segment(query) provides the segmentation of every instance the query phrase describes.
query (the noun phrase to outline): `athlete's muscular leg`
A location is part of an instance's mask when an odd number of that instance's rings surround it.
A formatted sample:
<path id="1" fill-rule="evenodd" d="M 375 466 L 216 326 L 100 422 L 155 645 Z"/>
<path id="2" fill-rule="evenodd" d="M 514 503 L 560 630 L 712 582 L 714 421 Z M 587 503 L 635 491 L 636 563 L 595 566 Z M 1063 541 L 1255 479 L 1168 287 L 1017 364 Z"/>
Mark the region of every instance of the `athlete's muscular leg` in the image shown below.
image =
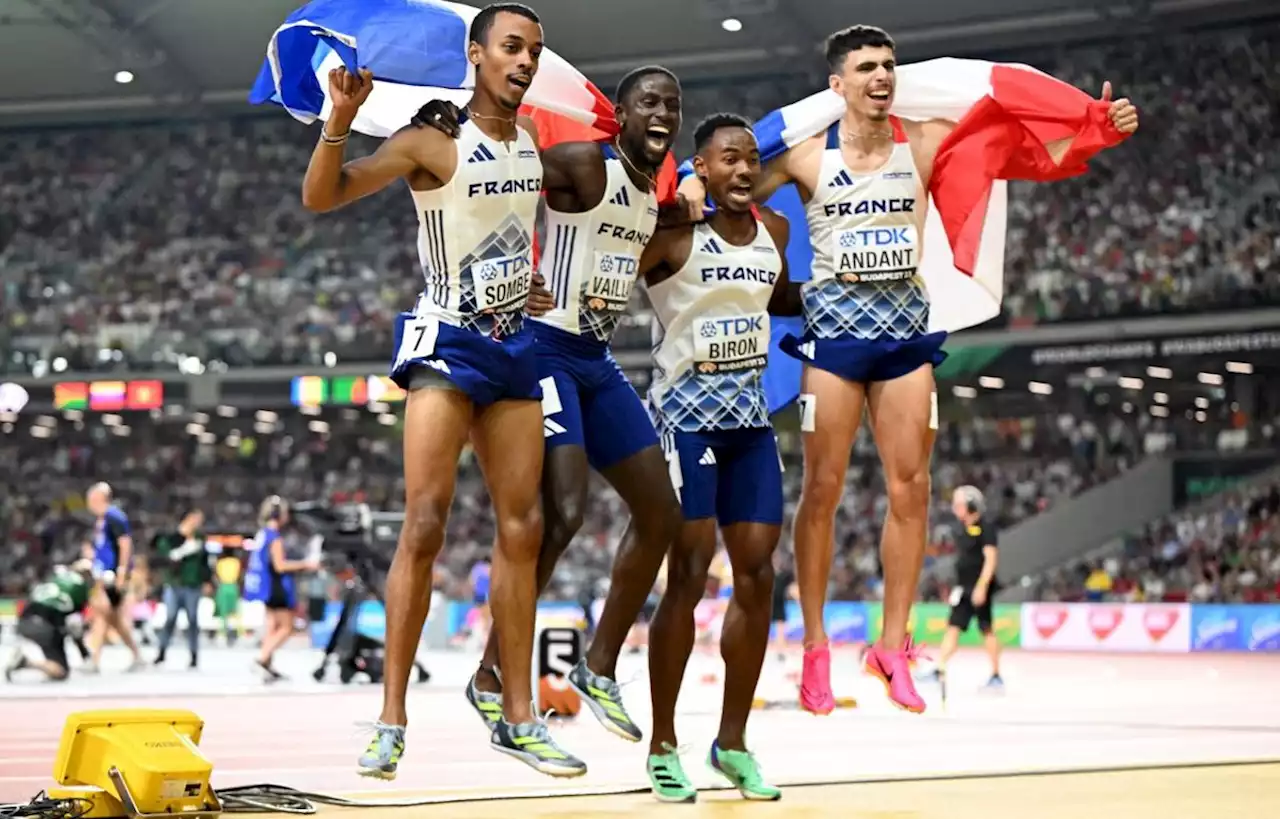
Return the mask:
<path id="1" fill-rule="evenodd" d="M 542 478 L 542 508 L 545 521 L 543 538 L 537 561 L 537 589 L 539 594 L 544 590 L 552 575 L 557 562 L 582 525 L 588 490 L 589 466 L 584 448 L 576 445 L 563 445 L 545 451 Z M 496 630 L 491 629 L 476 680 L 478 690 L 497 693 L 501 691 L 500 682 L 490 670 L 499 666 L 498 636 Z"/>
<path id="2" fill-rule="evenodd" d="M 802 423 L 803 437 L 803 477 L 801 497 L 796 511 L 794 533 L 797 574 L 806 645 L 826 642 L 823 614 L 833 555 L 833 530 L 835 513 L 843 492 L 850 454 L 861 419 L 866 396 L 865 388 L 826 371 L 806 365 L 802 382 Z"/>
<path id="3" fill-rule="evenodd" d="M 933 407 L 935 385 L 932 365 L 924 365 L 911 373 L 890 381 L 872 383 L 868 393 L 871 422 L 884 471 L 889 503 L 882 536 L 881 551 L 885 580 L 883 645 L 890 649 L 900 649 L 905 638 L 911 606 L 915 596 L 925 548 L 930 494 L 930 460 L 936 425 Z"/>
<path id="4" fill-rule="evenodd" d="M 471 437 L 493 502 L 496 524 L 490 599 L 503 677 L 503 712 L 508 724 L 533 723 L 531 669 L 536 610 L 538 557 L 543 535 L 543 519 L 539 495 L 544 453 L 542 410 L 537 400 L 502 400 L 479 412 Z"/>
<path id="5" fill-rule="evenodd" d="M 405 467 L 406 502 L 404 523 L 386 582 L 386 637 L 383 708 L 380 720 L 388 725 L 405 725 L 407 721 L 405 700 L 409 676 L 430 604 L 433 564 L 442 546 L 447 519 L 454 493 L 457 461 L 468 436 L 473 416 L 473 404 L 463 393 L 448 389 L 426 388 L 411 391 L 406 402 L 403 446 Z"/>
<path id="6" fill-rule="evenodd" d="M 723 533 L 733 573 L 733 592 L 724 619 L 720 643 L 726 674 L 722 714 L 718 737 L 718 746 L 727 750 L 745 751 L 745 729 L 765 655 L 768 648 L 774 578 L 773 555 L 781 534 L 781 526 L 761 523 L 737 523 L 724 528 Z"/>
<path id="7" fill-rule="evenodd" d="M 653 728 L 650 740 L 650 754 L 665 754 L 669 752 L 664 746 L 676 747 L 675 709 L 685 670 L 695 639 L 695 608 L 705 593 L 708 570 L 716 549 L 716 522 L 714 518 L 684 522 L 672 548 L 667 567 L 667 586 L 650 626 L 649 664 L 653 718 Z"/>
<path id="8" fill-rule="evenodd" d="M 651 591 L 662 563 L 679 531 L 682 518 L 679 504 L 669 478 L 666 459 L 660 446 L 651 446 L 604 470 L 604 475 L 630 509 L 631 519 L 614 558 L 610 588 L 587 658 L 587 666 L 592 671 L 610 678 L 616 678 L 616 661 L 628 634 Z"/>

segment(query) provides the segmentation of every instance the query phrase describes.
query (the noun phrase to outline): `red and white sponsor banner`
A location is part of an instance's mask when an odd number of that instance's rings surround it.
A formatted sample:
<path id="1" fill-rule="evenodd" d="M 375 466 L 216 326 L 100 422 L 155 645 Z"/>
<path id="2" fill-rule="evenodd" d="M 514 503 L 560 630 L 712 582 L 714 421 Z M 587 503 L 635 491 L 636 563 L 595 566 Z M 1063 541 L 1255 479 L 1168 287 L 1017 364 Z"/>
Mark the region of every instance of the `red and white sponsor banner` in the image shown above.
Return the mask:
<path id="1" fill-rule="evenodd" d="M 1133 652 L 1189 652 L 1191 644 L 1191 608 L 1189 604 L 1154 604 L 1024 603 L 1022 607 L 1021 648 L 1029 650 L 1087 650 Z"/>

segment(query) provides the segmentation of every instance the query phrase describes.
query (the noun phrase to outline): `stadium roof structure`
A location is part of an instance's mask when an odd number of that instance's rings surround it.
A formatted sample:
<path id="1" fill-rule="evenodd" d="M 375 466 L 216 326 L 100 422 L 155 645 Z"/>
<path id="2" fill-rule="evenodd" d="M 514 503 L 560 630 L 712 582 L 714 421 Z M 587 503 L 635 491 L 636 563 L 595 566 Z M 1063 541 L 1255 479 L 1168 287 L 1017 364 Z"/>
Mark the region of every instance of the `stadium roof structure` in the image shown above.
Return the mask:
<path id="1" fill-rule="evenodd" d="M 553 47 L 606 89 L 630 68 L 645 62 L 660 62 L 686 77 L 720 78 L 812 71 L 817 83 L 825 76 L 817 53 L 826 33 L 859 21 L 880 25 L 896 36 L 906 59 L 985 50 L 1034 47 L 1084 38 L 1115 37 L 1154 25 L 1179 25 L 1264 15 L 1270 0 L 902 0 L 856 3 L 845 0 L 529 0 L 543 18 Z M 10 79 L 0 91 L 0 125 L 15 126 L 121 118 L 188 116 L 213 108 L 246 108 L 245 96 L 263 57 L 270 33 L 302 0 L 6 0 L 0 7 L 0 73 Z M 131 72 L 132 82 L 117 82 L 118 72 Z M 740 28 L 723 23 L 730 17 L 742 22 Z"/>

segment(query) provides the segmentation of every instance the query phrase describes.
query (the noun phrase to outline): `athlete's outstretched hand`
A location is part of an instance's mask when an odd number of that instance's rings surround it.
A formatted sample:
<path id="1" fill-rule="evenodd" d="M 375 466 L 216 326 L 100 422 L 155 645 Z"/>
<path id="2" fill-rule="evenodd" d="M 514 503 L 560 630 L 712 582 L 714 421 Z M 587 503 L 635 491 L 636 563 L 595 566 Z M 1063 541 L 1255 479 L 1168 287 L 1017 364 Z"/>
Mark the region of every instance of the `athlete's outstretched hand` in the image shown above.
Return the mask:
<path id="1" fill-rule="evenodd" d="M 545 281 L 541 274 L 535 272 L 532 277 L 530 294 L 526 302 L 526 312 L 532 316 L 543 316 L 555 307 L 555 301 L 553 296 L 545 287 Z"/>
<path id="2" fill-rule="evenodd" d="M 368 98 L 373 88 L 373 74 L 368 68 L 361 68 L 358 74 L 353 74 L 344 67 L 339 67 L 329 71 L 329 96 L 335 113 L 353 115 Z"/>
<path id="3" fill-rule="evenodd" d="M 1126 135 L 1134 133 L 1137 129 L 1139 124 L 1138 110 L 1127 97 L 1112 101 L 1112 87 L 1110 82 L 1106 81 L 1103 86 L 1101 100 L 1111 103 L 1108 113 L 1110 119 L 1117 130 Z"/>
<path id="4" fill-rule="evenodd" d="M 410 121 L 417 127 L 432 127 L 443 132 L 451 138 L 458 138 L 460 134 L 461 109 L 453 103 L 445 100 L 436 99 L 425 104 Z"/>
<path id="5" fill-rule="evenodd" d="M 690 222 L 700 222 L 705 219 L 704 204 L 706 200 L 706 189 L 704 184 L 696 174 L 690 174 L 680 184 L 677 191 L 679 197 L 684 201 Z"/>

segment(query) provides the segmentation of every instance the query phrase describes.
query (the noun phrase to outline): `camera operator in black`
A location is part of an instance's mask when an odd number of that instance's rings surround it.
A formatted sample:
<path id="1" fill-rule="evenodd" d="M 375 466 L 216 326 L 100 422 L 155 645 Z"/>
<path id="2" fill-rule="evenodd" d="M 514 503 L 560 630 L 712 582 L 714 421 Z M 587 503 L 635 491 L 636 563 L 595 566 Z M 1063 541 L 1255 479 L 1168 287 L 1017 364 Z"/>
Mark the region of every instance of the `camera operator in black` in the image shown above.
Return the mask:
<path id="1" fill-rule="evenodd" d="M 948 629 L 943 639 L 938 665 L 938 677 L 945 675 L 947 663 L 956 650 L 960 636 L 976 616 L 991 665 L 991 676 L 987 683 L 987 688 L 998 689 L 1004 685 L 999 672 L 1000 643 L 993 631 L 993 598 L 1000 588 L 997 575 L 999 530 L 984 519 L 985 500 L 981 490 L 967 485 L 955 489 L 952 500 L 952 509 L 960 524 L 956 539 L 957 560 L 956 567 L 957 581 L 950 595 L 951 610 Z"/>

